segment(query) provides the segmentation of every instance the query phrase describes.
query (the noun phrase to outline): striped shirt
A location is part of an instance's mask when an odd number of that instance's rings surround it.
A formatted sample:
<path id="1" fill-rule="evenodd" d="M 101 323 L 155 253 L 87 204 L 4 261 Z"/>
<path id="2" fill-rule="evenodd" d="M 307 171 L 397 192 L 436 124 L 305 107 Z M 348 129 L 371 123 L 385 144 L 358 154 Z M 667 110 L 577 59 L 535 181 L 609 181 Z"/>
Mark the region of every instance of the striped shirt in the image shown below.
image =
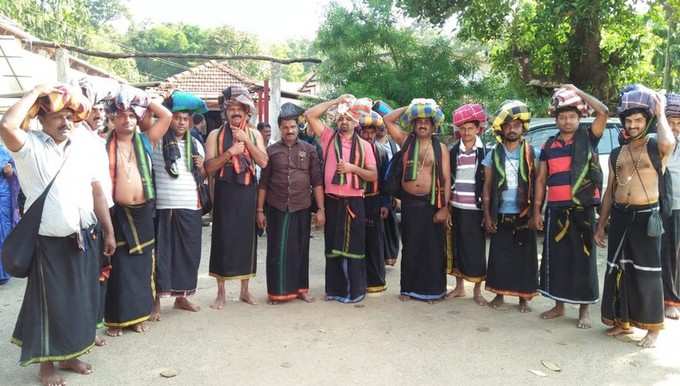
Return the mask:
<path id="1" fill-rule="evenodd" d="M 478 137 L 474 145 L 470 150 L 466 150 L 462 141 L 460 141 L 460 150 L 458 154 L 455 175 L 455 182 L 452 188 L 452 192 L 451 205 L 459 209 L 476 210 L 481 210 L 476 206 L 475 187 L 475 178 L 477 167 L 477 162 L 476 151 L 478 147 L 483 146 Z"/>
<path id="2" fill-rule="evenodd" d="M 177 140 L 180 151 L 181 158 L 176 161 L 178 166 L 179 176 L 176 178 L 171 177 L 165 169 L 165 163 L 162 151 L 162 144 L 155 146 L 152 156 L 153 168 L 155 176 L 156 194 L 156 209 L 199 209 L 199 203 L 196 182 L 191 171 L 187 166 L 185 156 L 185 140 Z M 197 152 L 204 158 L 204 149 L 198 141 L 193 141 L 197 146 Z"/>
<path id="3" fill-rule="evenodd" d="M 540 155 L 540 161 L 546 161 L 548 172 L 548 176 L 546 184 L 548 189 L 547 198 L 547 205 L 550 207 L 563 207 L 572 205 L 571 169 L 572 165 L 573 142 L 573 138 L 568 141 L 565 141 L 558 137 L 551 143 L 550 149 L 543 148 Z M 594 141 L 596 147 L 598 139 L 591 136 L 591 145 Z M 596 190 L 596 197 L 599 198 L 600 193 Z"/>

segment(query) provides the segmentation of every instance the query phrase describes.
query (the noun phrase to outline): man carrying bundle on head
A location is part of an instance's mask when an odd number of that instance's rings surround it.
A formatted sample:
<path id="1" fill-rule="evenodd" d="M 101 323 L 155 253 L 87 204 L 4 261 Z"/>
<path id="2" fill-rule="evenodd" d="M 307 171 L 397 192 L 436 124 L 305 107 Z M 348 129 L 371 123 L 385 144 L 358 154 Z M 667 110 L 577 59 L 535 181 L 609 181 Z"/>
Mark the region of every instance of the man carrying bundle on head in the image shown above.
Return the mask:
<path id="1" fill-rule="evenodd" d="M 486 239 L 483 227 L 482 195 L 484 183 L 484 167 L 482 163 L 486 154 L 484 146 L 479 136 L 487 119 L 486 114 L 482 106 L 478 104 L 465 104 L 453 112 L 453 119 L 457 139 L 450 151 L 451 177 L 452 177 L 451 216 L 452 229 L 447 234 L 449 240 L 447 253 L 448 257 L 447 271 L 456 277 L 456 288 L 446 296 L 451 297 L 465 297 L 464 280 L 474 283 L 473 300 L 480 305 L 488 304 L 481 293 L 481 285 L 486 277 Z"/>
<path id="2" fill-rule="evenodd" d="M 130 328 L 139 333 L 146 331 L 145 321 L 151 316 L 155 294 L 155 290 L 153 281 L 155 236 L 153 218 L 156 193 L 153 181 L 151 156 L 153 143 L 159 142 L 168 130 L 173 115 L 157 101 L 151 99 L 143 92 L 128 86 L 122 86 L 119 96 L 107 102 L 107 112 L 113 116 L 114 129 L 106 144 L 113 187 L 114 205 L 111 212 L 117 243 L 116 253 L 111 258 L 111 273 L 108 282 L 105 311 L 105 324 L 107 328 L 107 335 L 114 337 L 122 335 L 122 328 Z M 153 123 L 153 114 L 158 118 Z"/>
<path id="3" fill-rule="evenodd" d="M 385 233 L 384 242 L 384 248 L 385 264 L 388 266 L 395 266 L 400 250 L 400 235 L 399 226 L 396 215 L 397 199 L 390 196 L 387 216 L 384 220 Z M 384 124 L 377 129 L 375 143 L 376 147 L 382 147 L 386 155 L 388 164 L 400 149 L 396 142 L 387 134 L 387 130 Z M 382 101 L 375 101 L 372 109 L 382 116 L 387 114 L 393 110 Z"/>
<path id="4" fill-rule="evenodd" d="M 360 136 L 369 143 L 375 156 L 379 179 L 366 186 L 365 190 L 366 230 L 366 248 L 367 290 L 370 294 L 387 290 L 387 284 L 385 278 L 385 220 L 388 215 L 388 208 L 391 204 L 391 197 L 382 193 L 380 181 L 382 181 L 388 165 L 387 155 L 384 149 L 375 142 L 377 132 L 384 129 L 383 119 L 377 112 L 372 111 L 359 117 Z"/>
<path id="5" fill-rule="evenodd" d="M 360 115 L 370 112 L 370 106 L 355 103 L 356 99 L 350 95 L 344 95 L 336 99 L 316 105 L 304 113 L 311 129 L 320 139 L 323 152 L 325 195 L 324 208 L 318 208 L 326 211 L 325 240 L 326 270 L 326 300 L 336 300 L 343 303 L 354 303 L 363 300 L 367 291 L 366 264 L 365 260 L 366 246 L 366 220 L 363 194 L 367 185 L 377 180 L 376 162 L 370 144 L 359 137 L 357 131 Z M 336 110 L 335 122 L 338 129 L 331 129 L 322 122 L 321 118 L 331 107 Z"/>
<path id="6" fill-rule="evenodd" d="M 152 158 L 156 189 L 156 237 L 155 282 L 156 296 L 151 321 L 160 321 L 160 297 L 175 297 L 174 308 L 194 312 L 199 311 L 200 307 L 190 302 L 187 298 L 196 292 L 198 272 L 201 257 L 202 209 L 199 197 L 199 189 L 205 178 L 203 163 L 205 154 L 202 144 L 191 135 L 192 114 L 201 114 L 208 111 L 204 101 L 190 93 L 175 91 L 166 101 L 165 105 L 173 113 L 170 128 L 158 143 L 154 143 Z"/>
<path id="7" fill-rule="evenodd" d="M 666 207 L 663 202 L 667 198 L 663 176 L 668 159 L 673 152 L 676 142 L 666 118 L 664 98 L 640 84 L 624 87 L 617 110 L 624 127 L 623 138 L 625 144 L 613 151 L 610 156 L 610 171 L 608 185 L 603 200 L 595 238 L 597 245 L 605 246 L 604 238 L 605 228 L 609 217 L 608 258 L 603 288 L 601 317 L 604 324 L 612 327 L 606 332 L 610 337 L 632 333 L 632 327 L 647 330 L 647 335 L 637 344 L 642 347 L 654 347 L 664 321 L 662 269 L 660 251 L 660 235 L 664 232 L 660 210 Z M 654 122 L 658 123 L 656 139 L 649 138 L 647 134 Z"/>
<path id="8" fill-rule="evenodd" d="M 664 217 L 664 232 L 662 239 L 661 255 L 665 313 L 667 318 L 676 320 L 680 318 L 680 271 L 680 149 L 678 142 L 680 135 L 680 94 L 667 94 L 667 103 L 665 113 L 676 142 L 666 167 L 669 175 L 671 187 L 668 191 L 672 194 L 668 202 L 671 212 L 668 216 Z"/>
<path id="9" fill-rule="evenodd" d="M 220 105 L 225 118 L 225 123 L 220 129 L 211 131 L 206 140 L 206 156 L 205 171 L 214 178 L 214 198 L 210 268 L 210 275 L 216 278 L 218 286 L 217 296 L 212 308 L 221 310 L 226 304 L 225 280 L 240 280 L 241 286 L 239 300 L 249 304 L 257 304 L 248 289 L 249 281 L 256 273 L 256 218 L 257 183 L 255 179 L 255 166 L 266 167 L 268 159 L 264 142 L 260 133 L 248 124 L 248 120 L 255 112 L 255 106 L 248 90 L 241 86 L 231 86 L 224 90 L 220 100 Z"/>
<path id="10" fill-rule="evenodd" d="M 257 222 L 260 229 L 267 229 L 267 289 L 270 305 L 298 298 L 306 302 L 312 302 L 313 298 L 309 294 L 309 245 L 311 225 L 310 207 L 312 196 L 320 210 L 316 212 L 316 222 L 322 226 L 325 222 L 323 195 L 323 180 L 320 161 L 315 147 L 299 139 L 298 117 L 304 113 L 303 109 L 291 103 L 284 103 L 277 122 L 281 133 L 281 140 L 267 147 L 268 165 L 262 171 L 258 189 L 257 212 Z"/>
<path id="11" fill-rule="evenodd" d="M 536 234 L 528 225 L 532 202 L 535 179 L 534 152 L 532 146 L 522 137 L 528 128 L 531 115 L 526 105 L 519 101 L 504 101 L 492 121 L 492 129 L 498 142 L 494 149 L 487 154 L 483 162 L 485 169 L 483 199 L 485 229 L 491 236 L 485 289 L 497 295 L 489 304 L 494 310 L 504 305 L 504 296 L 515 296 L 519 298 L 519 312 L 531 312 L 527 302 L 537 295 L 537 257 Z"/>
<path id="12" fill-rule="evenodd" d="M 400 299 L 404 301 L 412 298 L 425 301 L 433 301 L 443 298 L 446 294 L 446 276 L 445 225 L 449 216 L 447 204 L 450 193 L 450 170 L 449 155 L 445 145 L 438 140 L 434 133 L 444 120 L 444 114 L 433 99 L 414 99 L 409 106 L 396 109 L 384 117 L 385 123 L 391 137 L 402 147 L 403 157 L 400 161 L 403 168 L 403 174 L 398 176 L 401 189 L 400 193 L 402 213 L 402 239 L 403 247 L 401 267 L 401 289 Z M 409 129 L 410 133 L 404 132 L 402 128 Z M 391 167 L 396 169 L 394 163 Z"/>
<path id="13" fill-rule="evenodd" d="M 602 186 L 602 175 L 597 152 L 597 146 L 606 126 L 609 111 L 603 103 L 572 85 L 565 85 L 553 94 L 550 111 L 560 132 L 547 140 L 542 149 L 536 180 L 532 220 L 534 229 L 543 230 L 542 209 L 545 196 L 547 203 L 543 251 L 540 269 L 540 293 L 555 301 L 555 307 L 541 314 L 542 319 L 553 319 L 565 315 L 564 303 L 579 304 L 578 328 L 591 328 L 588 304 L 595 304 L 599 299 L 599 287 L 597 275 L 596 249 L 593 242 L 595 215 L 595 206 L 599 205 Z M 590 114 L 592 108 L 596 111 L 596 117 L 590 127 L 580 127 L 580 118 Z"/>
<path id="14" fill-rule="evenodd" d="M 70 138 L 75 124 L 86 119 L 90 111 L 90 104 L 77 88 L 61 85 L 55 87 L 40 85 L 31 90 L 7 111 L 0 122 L 0 136 L 15 160 L 19 181 L 26 198 L 27 211 L 17 227 L 3 245 L 6 268 L 16 275 L 26 275 L 28 280 L 20 311 L 11 341 L 21 347 L 20 365 L 40 364 L 40 382 L 44 385 L 65 385 L 65 380 L 56 373 L 54 362 L 59 362 L 59 368 L 82 374 L 91 374 L 92 366 L 78 359 L 94 346 L 97 320 L 99 260 L 97 254 L 101 252 L 110 257 L 116 247 L 114 233 L 100 179 L 101 175 L 90 158 L 90 143 L 80 138 Z M 103 252 L 97 248 L 95 229 L 99 223 L 103 231 Z M 31 120 L 37 117 L 42 130 L 27 130 Z M 35 244 L 35 249 L 17 248 L 16 241 Z M 15 243 L 7 245 L 14 236 Z M 22 272 L 12 271 L 15 267 Z"/>

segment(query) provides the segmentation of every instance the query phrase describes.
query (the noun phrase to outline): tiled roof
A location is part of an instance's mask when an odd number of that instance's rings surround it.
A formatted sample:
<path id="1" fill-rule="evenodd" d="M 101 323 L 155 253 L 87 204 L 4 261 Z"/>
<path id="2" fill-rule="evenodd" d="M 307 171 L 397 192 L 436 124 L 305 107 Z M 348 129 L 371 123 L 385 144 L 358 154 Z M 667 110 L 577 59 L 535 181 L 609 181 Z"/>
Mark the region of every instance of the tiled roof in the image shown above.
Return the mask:
<path id="1" fill-rule="evenodd" d="M 204 99 L 217 98 L 225 88 L 234 85 L 242 85 L 252 92 L 262 89 L 263 86 L 222 62 L 214 60 L 210 60 L 198 66 L 175 75 L 167 79 L 161 85 L 161 89 L 178 89 L 192 93 Z"/>

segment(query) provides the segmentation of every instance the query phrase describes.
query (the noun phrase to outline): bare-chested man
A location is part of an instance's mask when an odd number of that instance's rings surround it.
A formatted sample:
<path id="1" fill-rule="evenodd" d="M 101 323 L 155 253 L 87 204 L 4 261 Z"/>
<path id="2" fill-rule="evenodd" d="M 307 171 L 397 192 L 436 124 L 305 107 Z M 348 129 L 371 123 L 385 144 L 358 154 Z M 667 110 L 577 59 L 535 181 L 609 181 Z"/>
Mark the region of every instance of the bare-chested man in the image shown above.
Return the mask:
<path id="1" fill-rule="evenodd" d="M 215 277 L 218 285 L 217 296 L 211 308 L 222 309 L 226 304 L 225 280 L 240 280 L 241 286 L 239 300 L 249 304 L 257 304 L 249 291 L 249 279 L 255 276 L 257 244 L 256 229 L 256 193 L 255 164 L 262 168 L 267 166 L 268 158 L 261 134 L 248 124 L 248 120 L 255 112 L 255 107 L 248 90 L 240 86 L 231 86 L 223 91 L 219 102 L 226 120 L 220 129 L 211 131 L 206 140 L 206 158 L 205 167 L 206 173 L 214 179 L 214 199 L 211 249 L 209 272 L 211 276 Z"/>
<path id="2" fill-rule="evenodd" d="M 105 311 L 105 321 L 108 336 L 121 336 L 123 328 L 131 328 L 136 332 L 142 332 L 146 329 L 144 322 L 150 317 L 154 299 L 153 276 L 153 251 L 155 244 L 153 216 L 153 201 L 156 195 L 152 177 L 151 144 L 159 142 L 165 134 L 170 124 L 172 116 L 170 112 L 157 101 L 148 101 L 148 97 L 139 90 L 125 87 L 118 97 L 107 104 L 108 113 L 113 115 L 114 129 L 106 144 L 113 187 L 114 206 L 110 211 L 116 235 L 117 245 L 116 253 L 111 258 L 112 269 L 108 284 Z"/>
<path id="3" fill-rule="evenodd" d="M 441 143 L 434 134 L 435 129 L 444 121 L 444 115 L 436 102 L 430 99 L 414 99 L 409 106 L 396 109 L 383 118 L 390 136 L 403 148 L 403 174 L 401 178 L 402 238 L 401 286 L 400 299 L 407 300 L 411 298 L 430 302 L 443 298 L 446 294 L 446 251 L 444 227 L 449 217 L 448 205 L 451 184 L 449 154 L 445 145 Z M 403 132 L 402 127 L 412 132 Z M 396 122 L 401 120 L 401 125 Z"/>
<path id="4" fill-rule="evenodd" d="M 662 273 L 660 251 L 661 223 L 659 182 L 676 142 L 666 119 L 664 98 L 643 86 L 636 85 L 625 88 L 617 109 L 624 128 L 624 145 L 614 150 L 610 156 L 610 171 L 607 189 L 604 196 L 595 238 L 597 245 L 605 246 L 604 236 L 606 223 L 612 215 L 609 225 L 608 256 L 602 300 L 602 322 L 611 327 L 606 335 L 614 336 L 632 333 L 633 326 L 647 331 L 647 335 L 637 344 L 642 347 L 654 347 L 660 331 L 663 327 L 664 319 Z M 655 117 L 657 121 L 657 139 L 648 138 L 647 133 Z"/>

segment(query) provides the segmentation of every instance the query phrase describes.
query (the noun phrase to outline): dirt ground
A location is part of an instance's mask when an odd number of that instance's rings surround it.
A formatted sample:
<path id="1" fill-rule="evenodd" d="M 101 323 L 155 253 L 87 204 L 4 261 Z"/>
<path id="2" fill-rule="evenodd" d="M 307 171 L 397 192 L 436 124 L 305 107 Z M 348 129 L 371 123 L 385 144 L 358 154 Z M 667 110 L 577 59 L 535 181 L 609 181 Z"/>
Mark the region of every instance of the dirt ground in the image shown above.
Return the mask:
<path id="1" fill-rule="evenodd" d="M 631 337 L 617 339 L 605 337 L 598 306 L 593 309 L 594 326 L 590 331 L 575 328 L 577 308 L 569 306 L 566 317 L 550 321 L 542 321 L 537 315 L 553 304 L 540 296 L 531 301 L 532 313 L 521 315 L 513 304 L 499 311 L 474 304 L 470 297 L 472 288 L 468 286 L 468 298 L 429 304 L 415 301 L 403 302 L 398 301 L 399 268 L 388 269 L 389 290 L 385 293 L 369 297 L 357 306 L 322 301 L 324 281 L 323 238 L 317 232 L 311 242 L 310 280 L 311 292 L 318 300 L 311 305 L 299 301 L 273 306 L 266 304 L 265 256 L 266 240 L 259 238 L 258 275 L 252 284 L 252 290 L 260 304 L 255 306 L 237 302 L 238 283 L 228 283 L 229 302 L 221 312 L 208 308 L 215 295 L 216 282 L 207 275 L 210 228 L 204 228 L 203 258 L 200 271 L 199 290 L 193 299 L 203 307 L 197 314 L 174 310 L 170 299 L 163 302 L 162 322 L 150 323 L 148 332 L 141 334 L 130 332 L 119 338 L 108 338 L 108 346 L 94 350 L 82 358 L 93 364 L 95 372 L 87 376 L 64 373 L 69 385 L 198 385 L 251 384 L 304 385 L 335 384 L 410 385 L 490 384 L 613 385 L 680 385 L 680 322 L 668 321 L 656 349 L 641 350 L 634 343 L 642 337 L 641 330 Z M 0 290 L 0 385 L 37 384 L 37 366 L 18 367 L 19 348 L 9 343 L 25 286 L 24 280 L 13 279 Z M 554 373 L 542 365 L 542 359 L 557 364 L 562 370 Z M 178 373 L 174 378 L 162 378 L 159 373 L 170 368 Z M 602 278 L 605 251 L 599 251 L 599 270 Z"/>

